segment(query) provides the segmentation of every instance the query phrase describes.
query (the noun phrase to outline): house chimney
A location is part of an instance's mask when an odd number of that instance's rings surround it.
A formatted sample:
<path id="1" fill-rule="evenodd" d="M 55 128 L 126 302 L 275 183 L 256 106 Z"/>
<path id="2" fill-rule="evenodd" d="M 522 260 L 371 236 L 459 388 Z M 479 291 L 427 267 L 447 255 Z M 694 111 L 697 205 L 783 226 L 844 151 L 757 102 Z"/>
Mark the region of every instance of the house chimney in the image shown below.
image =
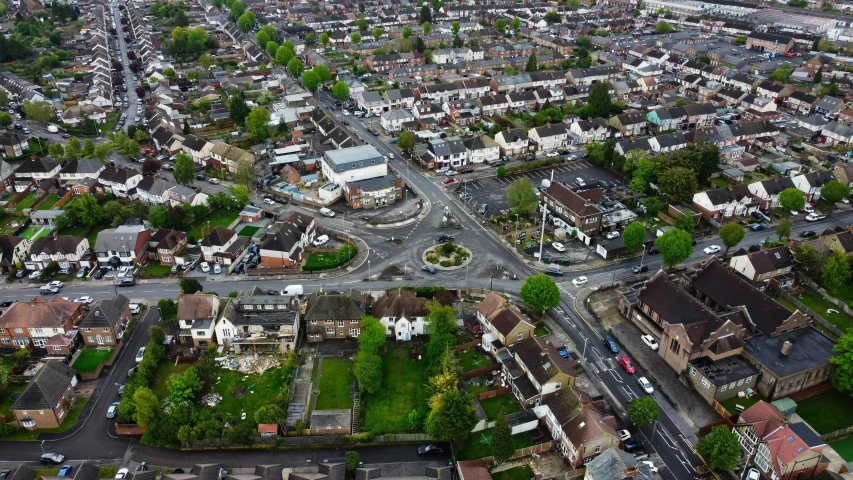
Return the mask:
<path id="1" fill-rule="evenodd" d="M 790 355 L 793 345 L 791 342 L 786 340 L 783 344 L 781 350 L 781 354 L 787 357 Z"/>

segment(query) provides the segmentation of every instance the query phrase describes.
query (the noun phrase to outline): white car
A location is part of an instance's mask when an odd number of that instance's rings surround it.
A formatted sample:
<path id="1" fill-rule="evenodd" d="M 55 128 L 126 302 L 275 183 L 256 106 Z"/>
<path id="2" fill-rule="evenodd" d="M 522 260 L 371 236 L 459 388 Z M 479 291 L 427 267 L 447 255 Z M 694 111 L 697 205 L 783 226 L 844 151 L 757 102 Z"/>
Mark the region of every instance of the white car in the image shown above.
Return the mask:
<path id="1" fill-rule="evenodd" d="M 135 358 L 136 363 L 140 363 L 143 360 L 146 347 L 141 347 L 138 351 Z"/>
<path id="2" fill-rule="evenodd" d="M 565 247 L 562 243 L 556 242 L 555 242 L 551 245 L 556 251 L 561 252 L 565 252 L 566 248 Z"/>
<path id="3" fill-rule="evenodd" d="M 202 272 L 207 273 L 210 271 L 210 265 L 206 262 L 202 262 L 201 264 L 201 268 Z"/>
<path id="4" fill-rule="evenodd" d="M 799 214 L 799 212 L 795 210 L 790 210 L 789 212 L 791 216 L 795 216 Z"/>
<path id="5" fill-rule="evenodd" d="M 345 116 L 350 116 L 350 112 L 347 110 L 343 110 L 344 117 Z"/>
<path id="6" fill-rule="evenodd" d="M 806 204 L 803 209 L 804 212 L 809 213 L 814 213 L 814 209 L 811 205 L 807 204 Z"/>
<path id="7" fill-rule="evenodd" d="M 757 469 L 753 468 L 750 468 L 746 475 L 745 480 L 760 480 L 760 473 Z"/>
<path id="8" fill-rule="evenodd" d="M 88 304 L 92 303 L 93 299 L 91 296 L 84 296 L 77 298 L 73 301 L 79 303 Z"/>
<path id="9" fill-rule="evenodd" d="M 318 237 L 311 244 L 317 247 L 321 246 L 325 244 L 329 241 L 329 237 L 326 235 L 322 235 Z"/>
<path id="10" fill-rule="evenodd" d="M 620 237 L 620 232 L 616 231 L 611 231 L 606 234 L 606 238 L 609 239 L 614 239 Z"/>
<path id="11" fill-rule="evenodd" d="M 647 461 L 640 461 L 639 463 L 648 467 L 652 473 L 658 473 L 658 468 L 654 465 L 655 464 L 651 461 L 645 460 Z"/>
<path id="12" fill-rule="evenodd" d="M 131 314 L 134 315 L 139 314 L 141 310 L 141 308 L 139 304 L 130 304 L 129 306 Z"/>
<path id="13" fill-rule="evenodd" d="M 550 152 L 545 156 L 550 157 L 555 157 L 559 156 L 559 153 L 555 152 Z"/>
<path id="14" fill-rule="evenodd" d="M 586 276 L 581 276 L 572 280 L 573 285 L 577 287 L 584 285 L 589 282 Z"/>
<path id="15" fill-rule="evenodd" d="M 632 437 L 630 433 L 627 429 L 621 429 L 616 431 L 621 441 L 625 441 L 630 439 Z"/>
<path id="16" fill-rule="evenodd" d="M 125 266 L 121 266 L 123 267 L 120 267 L 117 274 L 117 278 L 123 278 L 128 275 L 130 271 L 130 267 Z"/>
<path id="17" fill-rule="evenodd" d="M 450 169 L 444 174 L 447 176 L 454 176 L 458 174 L 459 173 L 454 170 Z"/>
<path id="18" fill-rule="evenodd" d="M 654 393 L 654 389 L 653 387 L 646 377 L 639 377 L 638 379 L 638 383 L 643 390 L 648 394 L 650 394 Z"/>
<path id="19" fill-rule="evenodd" d="M 51 281 L 48 285 L 48 286 L 53 287 L 60 289 L 64 286 L 64 283 L 60 281 L 56 280 L 55 281 Z"/>
<path id="20" fill-rule="evenodd" d="M 29 275 L 29 279 L 34 280 L 41 278 L 42 272 L 41 270 L 38 270 L 33 272 Z"/>
<path id="21" fill-rule="evenodd" d="M 707 255 L 715 254 L 721 251 L 721 247 L 717 245 L 712 245 L 707 247 L 702 251 Z"/>
<path id="22" fill-rule="evenodd" d="M 214 264 L 213 271 L 214 274 L 220 274 L 222 270 L 220 265 L 218 264 Z"/>
<path id="23" fill-rule="evenodd" d="M 129 474 L 129 469 L 127 468 L 123 468 L 119 470 L 118 471 L 114 478 L 117 479 L 122 479 L 126 478 Z"/>
<path id="24" fill-rule="evenodd" d="M 646 334 L 641 336 L 641 340 L 651 349 L 656 351 L 659 349 L 659 345 L 657 341 L 650 335 Z"/>
<path id="25" fill-rule="evenodd" d="M 264 198 L 263 203 L 269 205 L 275 205 L 275 203 L 272 199 L 268 198 Z"/>
<path id="26" fill-rule="evenodd" d="M 805 218 L 806 221 L 812 222 L 822 220 L 826 218 L 826 216 L 824 215 L 813 213 L 809 213 Z"/>
<path id="27" fill-rule="evenodd" d="M 394 154 L 392 153 L 390 153 L 386 156 L 389 160 L 394 158 Z"/>

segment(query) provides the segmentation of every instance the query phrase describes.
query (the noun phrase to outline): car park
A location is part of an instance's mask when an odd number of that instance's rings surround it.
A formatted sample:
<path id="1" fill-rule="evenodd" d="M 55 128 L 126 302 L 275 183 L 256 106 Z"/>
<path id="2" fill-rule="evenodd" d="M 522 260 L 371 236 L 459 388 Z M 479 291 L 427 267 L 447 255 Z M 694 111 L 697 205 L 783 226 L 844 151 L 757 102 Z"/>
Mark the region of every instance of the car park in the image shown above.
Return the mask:
<path id="1" fill-rule="evenodd" d="M 636 372 L 636 368 L 633 365 L 631 361 L 628 357 L 621 357 L 619 360 L 619 364 L 627 373 L 632 374 Z"/>
<path id="2" fill-rule="evenodd" d="M 646 393 L 650 395 L 654 393 L 654 389 L 652 385 L 646 377 L 639 377 L 638 379 L 638 383 L 642 390 Z"/>
<path id="3" fill-rule="evenodd" d="M 644 264 L 640 264 L 631 268 L 632 273 L 637 274 L 645 272 L 649 271 L 648 270 L 648 266 Z"/>
<path id="4" fill-rule="evenodd" d="M 421 266 L 421 269 L 426 272 L 431 274 L 435 274 L 437 272 L 436 268 L 430 265 L 425 264 Z"/>
<path id="5" fill-rule="evenodd" d="M 641 338 L 642 342 L 651 349 L 655 351 L 659 349 L 659 345 L 657 341 L 656 341 L 654 337 L 648 334 L 645 334 L 641 336 Z"/>
<path id="6" fill-rule="evenodd" d="M 618 353 L 620 349 L 619 348 L 619 347 L 613 338 L 609 336 L 608 336 L 603 339 L 604 346 L 605 348 L 612 353 Z"/>
<path id="7" fill-rule="evenodd" d="M 707 255 L 715 254 L 721 251 L 721 247 L 717 245 L 711 245 L 702 250 Z"/>
<path id="8" fill-rule="evenodd" d="M 110 405 L 106 414 L 106 418 L 110 419 L 115 418 L 119 404 L 119 402 L 115 402 Z"/>
<path id="9" fill-rule="evenodd" d="M 576 287 L 578 287 L 584 285 L 589 282 L 586 276 L 580 276 L 572 280 L 572 284 Z"/>

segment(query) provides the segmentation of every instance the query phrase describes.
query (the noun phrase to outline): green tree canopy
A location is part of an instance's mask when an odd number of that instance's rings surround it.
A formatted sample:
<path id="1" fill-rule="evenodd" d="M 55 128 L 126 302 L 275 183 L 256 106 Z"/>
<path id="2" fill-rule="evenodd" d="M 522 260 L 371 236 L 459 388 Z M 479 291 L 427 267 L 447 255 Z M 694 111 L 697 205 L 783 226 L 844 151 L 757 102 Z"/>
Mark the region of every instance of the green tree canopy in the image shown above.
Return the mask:
<path id="1" fill-rule="evenodd" d="M 198 373 L 196 367 L 191 367 L 179 376 L 174 376 L 166 383 L 170 393 L 170 399 L 174 402 L 180 402 L 185 401 L 190 402 L 194 402 L 204 386 L 204 382 L 198 377 Z"/>
<path id="2" fill-rule="evenodd" d="M 851 276 L 851 271 L 848 257 L 841 250 L 833 249 L 824 262 L 821 274 L 822 285 L 831 293 L 835 293 L 843 285 L 849 283 Z"/>
<path id="3" fill-rule="evenodd" d="M 849 329 L 846 333 L 839 338 L 837 343 L 833 346 L 833 350 L 837 355 L 830 358 L 830 362 L 835 366 L 831 378 L 833 386 L 838 390 L 849 394 L 853 394 L 853 329 Z"/>
<path id="4" fill-rule="evenodd" d="M 673 167 L 663 171 L 659 174 L 657 184 L 660 190 L 668 196 L 669 200 L 676 202 L 683 202 L 690 201 L 698 187 L 697 176 L 692 169 L 684 167 Z"/>
<path id="5" fill-rule="evenodd" d="M 355 357 L 354 371 L 361 391 L 371 394 L 378 392 L 382 383 L 382 359 L 377 354 L 368 352 L 358 352 Z"/>
<path id="6" fill-rule="evenodd" d="M 315 65 L 312 70 L 313 72 L 317 74 L 319 78 L 321 83 L 324 83 L 332 79 L 332 74 L 326 66 L 321 64 L 322 65 Z"/>
<path id="7" fill-rule="evenodd" d="M 741 450 L 737 434 L 732 431 L 727 425 L 718 425 L 713 427 L 712 431 L 698 442 L 696 449 L 712 470 L 731 470 L 737 465 Z"/>
<path id="8" fill-rule="evenodd" d="M 510 459 L 515 451 L 515 447 L 512 435 L 511 427 L 508 421 L 505 407 L 501 407 L 492 433 L 491 450 L 493 456 L 499 463 Z"/>
<path id="9" fill-rule="evenodd" d="M 427 433 L 437 438 L 446 439 L 459 442 L 467 438 L 477 421 L 473 405 L 473 397 L 468 393 L 456 389 L 442 395 L 438 405 L 430 413 L 426 423 Z"/>
<path id="10" fill-rule="evenodd" d="M 236 124 L 241 126 L 245 124 L 245 119 L 248 115 L 250 110 L 244 99 L 241 91 L 237 91 L 229 97 L 228 106 L 229 116 Z"/>
<path id="11" fill-rule="evenodd" d="M 728 253 L 729 249 L 735 246 L 742 241 L 745 235 L 745 231 L 743 227 L 736 222 L 730 222 L 719 229 L 719 234 L 726 248 L 724 255 Z"/>
<path id="12" fill-rule="evenodd" d="M 516 214 L 525 215 L 535 210 L 538 200 L 538 198 L 535 192 L 535 188 L 530 180 L 525 177 L 521 177 L 514 181 L 507 189 L 507 197 L 509 206 Z"/>
<path id="13" fill-rule="evenodd" d="M 661 253 L 665 264 L 671 268 L 689 257 L 693 251 L 692 238 L 690 234 L 681 229 L 675 228 L 667 231 L 655 240 L 655 245 Z"/>
<path id="14" fill-rule="evenodd" d="M 183 278 L 180 282 L 180 287 L 182 292 L 186 295 L 190 295 L 194 293 L 203 291 L 203 288 L 199 281 L 193 278 Z"/>
<path id="15" fill-rule="evenodd" d="M 802 209 L 805 205 L 805 195 L 797 188 L 791 187 L 783 190 L 779 195 L 779 200 L 780 206 L 786 210 L 793 212 L 796 212 Z"/>
<path id="16" fill-rule="evenodd" d="M 254 415 L 255 423 L 260 424 L 280 424 L 284 422 L 286 418 L 286 413 L 279 405 L 273 404 L 267 404 L 255 411 Z"/>
<path id="17" fill-rule="evenodd" d="M 385 328 L 376 318 L 368 315 L 364 315 L 361 320 L 361 331 L 358 340 L 360 352 L 365 352 L 377 354 L 379 350 L 384 344 L 386 339 Z"/>
<path id="18" fill-rule="evenodd" d="M 537 57 L 536 57 L 535 53 L 531 53 L 528 59 L 525 69 L 525 71 L 529 72 L 533 72 L 537 71 L 538 67 Z"/>
<path id="19" fill-rule="evenodd" d="M 824 184 L 820 191 L 821 198 L 833 206 L 843 199 L 849 197 L 851 193 L 851 188 L 837 180 L 831 180 Z"/>
<path id="20" fill-rule="evenodd" d="M 34 120 L 38 122 L 45 123 L 53 117 L 54 113 L 54 109 L 50 103 L 43 101 L 34 101 L 24 100 L 22 109 L 27 118 Z"/>
<path id="21" fill-rule="evenodd" d="M 291 58 L 287 64 L 287 68 L 289 73 L 295 78 L 299 78 L 304 70 L 304 64 L 297 58 Z"/>
<path id="22" fill-rule="evenodd" d="M 790 80 L 790 77 L 794 69 L 788 64 L 783 64 L 770 74 L 768 78 L 771 80 L 786 83 Z"/>
<path id="23" fill-rule="evenodd" d="M 612 107 L 612 99 L 606 82 L 599 82 L 594 84 L 589 94 L 588 105 L 591 115 L 594 117 L 609 118 Z"/>
<path id="24" fill-rule="evenodd" d="M 338 80 L 334 85 L 332 89 L 332 96 L 337 99 L 342 101 L 347 99 L 349 95 L 349 88 L 345 82 Z"/>
<path id="25" fill-rule="evenodd" d="M 414 146 L 415 139 L 414 138 L 414 134 L 407 130 L 401 133 L 397 140 L 397 146 L 403 151 L 411 151 Z"/>
<path id="26" fill-rule="evenodd" d="M 537 274 L 527 278 L 520 291 L 521 298 L 529 305 L 537 311 L 543 313 L 557 306 L 560 300 L 560 292 L 556 283 L 550 276 L 543 274 Z"/>
<path id="27" fill-rule="evenodd" d="M 623 244 L 629 251 L 634 252 L 642 246 L 646 236 L 646 229 L 642 222 L 635 221 L 626 226 L 622 233 L 622 240 Z"/>
<path id="28" fill-rule="evenodd" d="M 495 22 L 495 27 L 496 29 L 499 33 L 504 34 L 506 27 L 506 20 L 502 18 L 498 18 Z"/>
<path id="29" fill-rule="evenodd" d="M 655 33 L 660 34 L 666 34 L 675 32 L 675 28 L 672 25 L 665 21 L 661 20 L 656 24 L 655 29 Z"/>
<path id="30" fill-rule="evenodd" d="M 638 427 L 642 427 L 653 423 L 659 421 L 659 407 L 656 401 L 650 396 L 636 398 L 629 402 L 627 408 L 627 417 Z"/>
<path id="31" fill-rule="evenodd" d="M 314 92 L 319 86 L 321 82 L 320 78 L 318 74 L 312 70 L 307 70 L 302 75 L 302 82 L 305 87 L 310 91 Z"/>
<path id="32" fill-rule="evenodd" d="M 135 409 L 135 416 L 137 424 L 146 428 L 153 421 L 160 406 L 160 402 L 152 390 L 146 387 L 138 387 L 133 393 L 133 402 Z"/>
<path id="33" fill-rule="evenodd" d="M 281 45 L 278 49 L 275 56 L 275 62 L 279 65 L 286 66 L 290 60 L 296 56 L 296 52 L 295 45 L 289 40 Z"/>
<path id="34" fill-rule="evenodd" d="M 175 182 L 181 185 L 190 185 L 195 175 L 195 169 L 192 157 L 184 153 L 180 153 L 176 155 L 175 168 L 173 174 Z"/>
<path id="35" fill-rule="evenodd" d="M 250 11 L 246 11 L 238 18 L 237 25 L 244 33 L 248 33 L 253 27 L 255 23 L 256 19 L 254 13 Z"/>
<path id="36" fill-rule="evenodd" d="M 246 119 L 246 126 L 248 135 L 256 141 L 264 141 L 269 135 L 269 124 L 271 117 L 271 112 L 265 108 L 259 107 L 253 107 Z"/>
<path id="37" fill-rule="evenodd" d="M 552 24 L 556 23 L 560 23 L 562 22 L 562 18 L 560 14 L 555 11 L 550 11 L 545 14 L 544 19 L 547 22 Z"/>
<path id="38" fill-rule="evenodd" d="M 790 238 L 791 233 L 793 225 L 793 221 L 788 217 L 783 217 L 785 218 L 780 219 L 775 229 L 775 231 L 780 241 L 784 238 Z"/>

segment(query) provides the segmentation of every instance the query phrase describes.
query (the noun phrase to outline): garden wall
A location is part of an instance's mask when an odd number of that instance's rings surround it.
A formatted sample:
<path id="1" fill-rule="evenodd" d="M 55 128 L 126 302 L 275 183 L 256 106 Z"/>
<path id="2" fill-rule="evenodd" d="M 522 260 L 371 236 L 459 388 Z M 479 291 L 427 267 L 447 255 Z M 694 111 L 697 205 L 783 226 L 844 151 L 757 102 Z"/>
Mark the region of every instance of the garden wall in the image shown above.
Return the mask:
<path id="1" fill-rule="evenodd" d="M 147 429 L 147 427 L 143 427 L 135 424 L 116 424 L 115 426 L 117 434 L 121 436 L 142 435 Z"/>
<path id="2" fill-rule="evenodd" d="M 462 378 L 465 379 L 473 378 L 480 375 L 492 372 L 496 370 L 500 370 L 501 366 L 500 364 L 493 364 L 488 366 L 469 371 L 462 374 Z"/>
<path id="3" fill-rule="evenodd" d="M 516 450 L 510 458 L 510 460 L 523 457 L 530 456 L 531 454 L 549 450 L 553 447 L 553 442 L 549 441 L 528 447 Z M 491 464 L 495 458 L 490 456 L 483 458 L 487 463 Z"/>
<path id="4" fill-rule="evenodd" d="M 501 388 L 480 393 L 474 396 L 479 400 L 483 400 L 488 398 L 492 398 L 496 396 L 506 394 L 511 392 L 511 387 L 503 387 Z"/>
<path id="5" fill-rule="evenodd" d="M 479 341 L 474 341 L 467 343 L 458 345 L 454 348 L 454 352 L 459 352 L 467 349 L 476 347 L 480 345 L 482 343 Z"/>
<path id="6" fill-rule="evenodd" d="M 116 359 L 123 345 L 123 338 L 116 346 L 111 357 L 107 360 L 101 362 L 100 364 L 94 372 L 79 373 L 81 380 L 93 380 L 98 378 L 103 369 L 108 366 L 112 366 Z"/>

